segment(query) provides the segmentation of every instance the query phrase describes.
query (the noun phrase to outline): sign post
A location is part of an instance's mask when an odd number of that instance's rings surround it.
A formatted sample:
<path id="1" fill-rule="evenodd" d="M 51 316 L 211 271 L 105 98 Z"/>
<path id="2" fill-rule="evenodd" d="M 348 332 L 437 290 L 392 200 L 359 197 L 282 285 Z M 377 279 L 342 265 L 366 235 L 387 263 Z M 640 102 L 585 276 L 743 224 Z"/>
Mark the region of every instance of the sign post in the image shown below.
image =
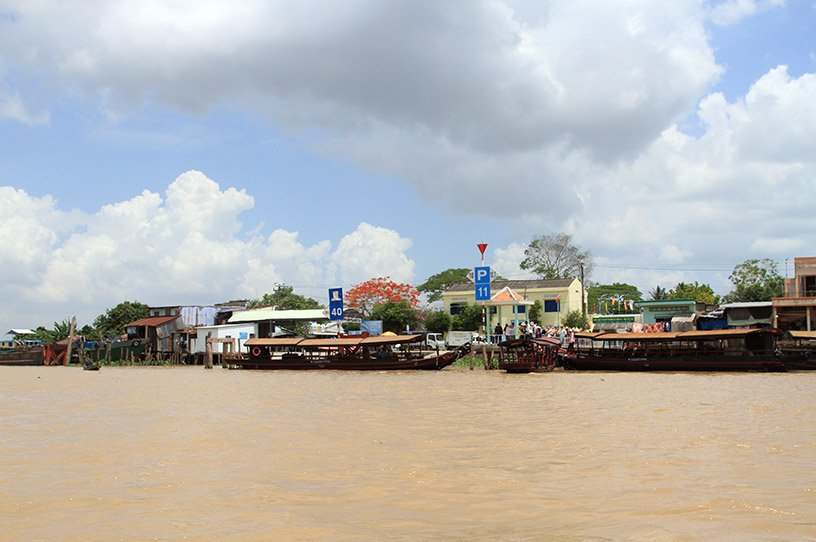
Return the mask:
<path id="1" fill-rule="evenodd" d="M 343 293 L 342 288 L 334 288 L 328 290 L 329 294 L 329 316 L 330 320 L 344 320 L 343 301 Z"/>

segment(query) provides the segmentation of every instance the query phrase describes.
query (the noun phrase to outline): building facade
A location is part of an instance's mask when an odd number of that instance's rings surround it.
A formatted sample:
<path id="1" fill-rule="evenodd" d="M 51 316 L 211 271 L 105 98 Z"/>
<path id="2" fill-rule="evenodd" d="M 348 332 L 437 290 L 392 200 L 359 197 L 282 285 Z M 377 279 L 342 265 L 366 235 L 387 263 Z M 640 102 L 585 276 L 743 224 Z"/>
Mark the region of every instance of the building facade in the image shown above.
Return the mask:
<path id="1" fill-rule="evenodd" d="M 491 294 L 494 295 L 507 287 L 523 297 L 525 301 L 533 303 L 540 301 L 542 307 L 541 316 L 541 325 L 559 326 L 566 315 L 573 311 L 582 311 L 582 286 L 580 280 L 576 279 L 495 281 L 491 283 Z M 475 287 L 474 283 L 459 283 L 453 285 L 442 294 L 444 311 L 453 317 L 459 312 L 460 308 L 466 305 L 482 305 L 481 301 L 476 301 Z M 501 311 L 496 306 L 487 308 L 488 325 L 492 326 L 509 324 L 516 318 L 520 321 L 529 321 L 529 305 L 520 304 L 515 311 L 511 308 Z"/>

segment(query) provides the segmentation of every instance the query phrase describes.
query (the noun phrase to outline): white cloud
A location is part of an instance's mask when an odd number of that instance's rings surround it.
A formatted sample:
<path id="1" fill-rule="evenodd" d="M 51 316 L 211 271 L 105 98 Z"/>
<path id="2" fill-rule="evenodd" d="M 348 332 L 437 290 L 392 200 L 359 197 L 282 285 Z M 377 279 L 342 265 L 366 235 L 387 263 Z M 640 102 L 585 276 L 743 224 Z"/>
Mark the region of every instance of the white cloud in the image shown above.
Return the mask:
<path id="1" fill-rule="evenodd" d="M 753 15 L 760 11 L 764 11 L 776 7 L 784 5 L 784 0 L 727 0 L 714 5 L 710 10 L 710 17 L 713 22 L 719 25 L 726 26 L 736 23 L 748 16 Z"/>
<path id="2" fill-rule="evenodd" d="M 22 96 L 18 92 L 10 93 L 0 85 L 0 119 L 11 119 L 16 120 L 25 124 L 35 125 L 48 123 L 50 119 L 50 114 L 46 111 L 33 112 L 25 103 Z"/>
<path id="3" fill-rule="evenodd" d="M 88 1 L 81 5 L 17 0 L 6 3 L 18 16 L 0 22 L 0 73 L 8 83 L 6 117 L 37 120 L 36 95 L 21 90 L 32 79 L 56 93 L 94 102 L 112 121 L 165 108 L 193 115 L 221 108 L 249 110 L 321 153 L 413 186 L 420 197 L 454 215 L 491 216 L 535 235 L 563 231 L 608 264 L 685 263 L 691 260 L 735 264 L 750 256 L 785 258 L 790 250 L 814 251 L 813 193 L 816 186 L 816 80 L 813 74 L 792 75 L 784 65 L 771 69 L 733 102 L 709 90 L 725 75 L 711 46 L 706 24 L 729 25 L 782 4 L 778 1 L 731 0 L 722 2 L 632 0 L 600 3 L 588 0 L 440 2 L 357 0 L 346 2 L 168 2 Z M 384 273 L 399 281 L 413 276 L 415 263 L 405 256 L 411 242 L 395 231 L 362 224 L 334 245 L 328 240 L 306 247 L 292 230 L 241 236 L 240 213 L 255 204 L 252 196 L 191 174 L 180 177 L 163 196 L 151 192 L 105 207 L 87 221 L 87 230 L 58 243 L 59 232 L 36 219 L 19 226 L 49 265 L 29 264 L 25 281 L 40 285 L 39 294 L 56 299 L 68 292 L 66 276 L 91 298 L 97 288 L 142 287 L 160 274 L 185 277 L 171 293 L 179 297 L 206 284 L 234 284 L 249 295 L 261 294 L 274 282 L 357 282 Z M 496 251 L 496 267 L 505 276 L 517 274 L 520 243 Z M 640 280 L 690 280 L 683 272 L 640 273 Z M 677 127 L 696 108 L 701 134 L 692 136 Z M 597 268 L 598 278 L 637 280 L 637 273 Z M 106 279 L 83 286 L 83 277 L 101 275 Z"/>
<path id="4" fill-rule="evenodd" d="M 9 306 L 26 308 L 0 316 L 0 325 L 47 325 L 75 313 L 83 324 L 125 299 L 158 305 L 182 303 L 204 304 L 244 297 L 253 298 L 273 290 L 276 282 L 297 286 L 351 284 L 377 276 L 390 275 L 396 281 L 413 282 L 414 262 L 405 255 L 412 243 L 392 230 L 361 223 L 356 230 L 342 237 L 334 251 L 330 239 L 307 247 L 298 241 L 298 233 L 279 229 L 265 238 L 254 234 L 248 238 L 241 233 L 240 213 L 253 205 L 253 198 L 240 189 L 223 188 L 200 172 L 189 170 L 169 185 L 164 196 L 146 191 L 126 201 L 106 205 L 93 215 L 78 217 L 61 212 L 51 198 L 33 198 L 21 190 L 0 186 L 0 236 L 7 240 L 0 245 L 3 280 L 0 293 Z M 68 224 L 74 230 L 66 233 L 58 226 Z M 22 323 L 14 318 L 37 318 Z"/>
<path id="5" fill-rule="evenodd" d="M 412 245 L 411 240 L 401 237 L 397 232 L 365 223 L 361 223 L 355 231 L 343 237 L 331 257 L 331 262 L 341 276 L 348 277 L 348 282 L 357 283 L 375 277 L 388 275 L 394 282 L 412 282 L 414 275 L 414 262 L 406 257 L 405 253 Z"/>
<path id="6" fill-rule="evenodd" d="M 512 243 L 503 249 L 499 248 L 495 249 L 493 253 L 493 262 L 491 266 L 498 274 L 510 280 L 521 280 L 534 278 L 534 275 L 526 271 L 520 270 L 520 263 L 525 257 L 525 253 L 526 245 L 519 243 Z"/>

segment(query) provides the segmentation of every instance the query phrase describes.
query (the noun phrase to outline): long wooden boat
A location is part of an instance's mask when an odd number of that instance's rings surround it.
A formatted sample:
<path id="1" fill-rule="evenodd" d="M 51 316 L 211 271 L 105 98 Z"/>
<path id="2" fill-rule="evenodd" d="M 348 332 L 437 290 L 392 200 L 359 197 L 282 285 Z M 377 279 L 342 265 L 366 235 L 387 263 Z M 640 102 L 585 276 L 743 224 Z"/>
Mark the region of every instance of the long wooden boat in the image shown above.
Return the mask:
<path id="1" fill-rule="evenodd" d="M 558 357 L 558 351 L 561 344 L 559 339 L 548 337 L 533 339 L 510 339 L 499 343 L 500 348 L 498 368 L 509 373 L 524 373 L 549 371 L 555 368 Z"/>
<path id="2" fill-rule="evenodd" d="M 789 369 L 794 370 L 816 370 L 816 331 L 787 331 L 784 336 L 779 342 L 779 346 L 785 356 L 786 363 Z"/>
<path id="3" fill-rule="evenodd" d="M 787 371 L 786 358 L 777 347 L 776 340 L 780 333 L 774 329 L 724 329 L 720 330 L 650 333 L 578 333 L 573 353 L 563 357 L 562 363 L 567 369 L 590 370 L 655 371 Z"/>
<path id="4" fill-rule="evenodd" d="M 43 346 L 18 346 L 14 348 L 0 350 L 0 365 L 21 365 L 25 366 L 38 365 L 43 365 Z"/>
<path id="5" fill-rule="evenodd" d="M 246 341 L 248 355 L 228 359 L 226 363 L 248 369 L 335 370 L 408 370 L 421 369 L 432 370 L 441 369 L 451 364 L 463 354 L 463 349 L 444 351 L 423 349 L 424 335 L 391 335 L 365 338 L 330 338 L 314 339 L 294 337 L 290 338 L 253 338 Z"/>

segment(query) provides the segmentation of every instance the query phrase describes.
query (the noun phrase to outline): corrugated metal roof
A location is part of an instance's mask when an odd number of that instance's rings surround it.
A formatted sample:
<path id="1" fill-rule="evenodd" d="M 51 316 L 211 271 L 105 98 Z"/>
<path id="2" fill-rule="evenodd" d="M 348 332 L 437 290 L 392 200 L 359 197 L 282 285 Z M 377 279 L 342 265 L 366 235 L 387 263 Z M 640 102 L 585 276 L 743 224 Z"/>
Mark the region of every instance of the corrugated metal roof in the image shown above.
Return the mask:
<path id="1" fill-rule="evenodd" d="M 144 318 L 130 323 L 125 326 L 127 327 L 140 326 L 144 326 L 155 327 L 176 319 L 182 317 L 178 315 L 170 316 L 152 317 Z"/>

